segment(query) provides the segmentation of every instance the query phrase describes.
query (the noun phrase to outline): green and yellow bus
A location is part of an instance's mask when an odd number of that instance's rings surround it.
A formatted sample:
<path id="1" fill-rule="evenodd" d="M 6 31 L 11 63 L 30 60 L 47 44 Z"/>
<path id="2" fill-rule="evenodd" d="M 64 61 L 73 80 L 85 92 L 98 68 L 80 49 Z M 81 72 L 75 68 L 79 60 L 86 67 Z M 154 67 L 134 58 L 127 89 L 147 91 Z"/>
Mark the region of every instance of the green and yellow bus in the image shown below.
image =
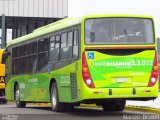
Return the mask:
<path id="1" fill-rule="evenodd" d="M 53 111 L 60 112 L 73 110 L 75 106 L 82 104 L 91 104 L 93 103 L 102 107 L 104 111 L 122 111 L 125 106 L 126 100 L 150 100 L 155 99 L 158 95 L 158 70 L 157 53 L 154 24 L 153 18 L 149 16 L 131 15 L 121 15 L 89 15 L 79 19 L 73 18 L 67 18 L 40 28 L 35 30 L 30 34 L 24 36 L 13 40 L 8 43 L 6 50 L 11 54 L 7 57 L 6 64 L 6 68 L 8 72 L 6 78 L 6 96 L 8 100 L 16 100 L 17 107 L 25 107 L 28 102 L 42 102 L 51 103 L 51 107 Z"/>
<path id="2" fill-rule="evenodd" d="M 7 103 L 7 101 L 5 97 L 5 68 L 4 59 L 3 54 L 4 56 L 4 49 L 0 49 L 0 102 L 5 103 Z"/>

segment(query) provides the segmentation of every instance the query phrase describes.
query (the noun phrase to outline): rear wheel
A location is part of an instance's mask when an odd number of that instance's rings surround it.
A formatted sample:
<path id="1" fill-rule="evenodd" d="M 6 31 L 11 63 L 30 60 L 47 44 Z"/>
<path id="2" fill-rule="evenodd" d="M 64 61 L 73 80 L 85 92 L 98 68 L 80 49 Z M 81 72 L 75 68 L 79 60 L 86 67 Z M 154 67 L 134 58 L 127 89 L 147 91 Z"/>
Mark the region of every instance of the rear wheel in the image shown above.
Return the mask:
<path id="1" fill-rule="evenodd" d="M 22 108 L 26 107 L 26 102 L 24 101 L 20 101 L 20 94 L 19 85 L 18 84 L 16 85 L 15 94 L 16 105 L 18 108 Z"/>
<path id="2" fill-rule="evenodd" d="M 68 112 L 73 112 L 74 110 L 74 105 L 69 103 L 66 103 L 65 107 L 65 111 Z"/>
<path id="3" fill-rule="evenodd" d="M 0 94 L 1 98 L 0 102 L 4 104 L 8 103 L 7 102 L 7 99 L 5 97 L 5 90 L 1 89 L 3 90 L 0 90 Z"/>
<path id="4" fill-rule="evenodd" d="M 102 107 L 104 111 L 123 111 L 125 107 L 126 101 L 127 100 L 120 100 L 118 101 L 110 102 L 102 104 Z"/>
<path id="5" fill-rule="evenodd" d="M 126 103 L 126 100 L 121 100 L 116 103 L 116 107 L 115 111 L 123 111 L 125 107 Z"/>
<path id="6" fill-rule="evenodd" d="M 53 83 L 51 89 L 51 106 L 53 111 L 56 112 L 70 112 L 74 111 L 74 105 L 73 105 L 69 103 L 61 103 L 59 100 L 58 91 L 57 84 L 55 83 Z"/>
<path id="7" fill-rule="evenodd" d="M 65 104 L 64 103 L 60 103 L 59 100 L 58 93 L 57 84 L 55 83 L 53 83 L 51 89 L 51 106 L 53 111 L 58 112 L 64 112 L 65 108 Z"/>

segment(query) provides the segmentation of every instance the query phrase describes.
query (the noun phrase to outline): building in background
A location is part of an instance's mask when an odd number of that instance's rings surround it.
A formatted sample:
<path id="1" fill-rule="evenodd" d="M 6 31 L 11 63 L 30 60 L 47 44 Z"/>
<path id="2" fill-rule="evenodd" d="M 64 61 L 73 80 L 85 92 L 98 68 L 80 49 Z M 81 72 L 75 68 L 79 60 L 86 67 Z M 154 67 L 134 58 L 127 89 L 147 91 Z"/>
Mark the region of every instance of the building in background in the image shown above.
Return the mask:
<path id="1" fill-rule="evenodd" d="M 0 26 L 1 32 L 0 47 L 3 48 L 5 47 L 6 41 L 6 36 L 7 36 L 11 39 L 13 39 L 30 33 L 35 29 L 42 26 L 52 23 L 63 18 L 68 17 L 68 0 L 0 0 Z"/>

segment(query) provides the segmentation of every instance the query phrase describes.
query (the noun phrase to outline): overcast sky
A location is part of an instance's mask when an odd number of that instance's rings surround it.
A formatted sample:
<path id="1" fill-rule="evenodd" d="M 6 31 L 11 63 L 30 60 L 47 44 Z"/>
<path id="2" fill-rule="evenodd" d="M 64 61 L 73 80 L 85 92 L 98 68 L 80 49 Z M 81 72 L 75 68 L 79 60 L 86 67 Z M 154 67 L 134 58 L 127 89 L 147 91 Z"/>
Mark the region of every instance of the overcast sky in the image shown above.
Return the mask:
<path id="1" fill-rule="evenodd" d="M 100 14 L 98 13 L 105 14 L 141 14 L 150 15 L 154 17 L 156 26 L 156 33 L 159 38 L 160 36 L 160 0 L 68 0 L 68 16 L 71 17 L 78 17 L 82 16 L 86 14 Z"/>

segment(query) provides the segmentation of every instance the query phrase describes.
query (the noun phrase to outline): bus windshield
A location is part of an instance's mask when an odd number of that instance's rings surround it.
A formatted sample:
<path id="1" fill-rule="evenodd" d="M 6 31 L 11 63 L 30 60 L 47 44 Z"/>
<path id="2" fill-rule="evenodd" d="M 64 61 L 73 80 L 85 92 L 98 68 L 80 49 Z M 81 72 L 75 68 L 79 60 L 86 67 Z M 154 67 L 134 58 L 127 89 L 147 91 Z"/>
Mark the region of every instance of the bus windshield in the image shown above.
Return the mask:
<path id="1" fill-rule="evenodd" d="M 85 22 L 85 44 L 153 44 L 154 42 L 153 24 L 151 19 L 133 18 L 97 18 L 95 19 L 87 19 Z"/>

